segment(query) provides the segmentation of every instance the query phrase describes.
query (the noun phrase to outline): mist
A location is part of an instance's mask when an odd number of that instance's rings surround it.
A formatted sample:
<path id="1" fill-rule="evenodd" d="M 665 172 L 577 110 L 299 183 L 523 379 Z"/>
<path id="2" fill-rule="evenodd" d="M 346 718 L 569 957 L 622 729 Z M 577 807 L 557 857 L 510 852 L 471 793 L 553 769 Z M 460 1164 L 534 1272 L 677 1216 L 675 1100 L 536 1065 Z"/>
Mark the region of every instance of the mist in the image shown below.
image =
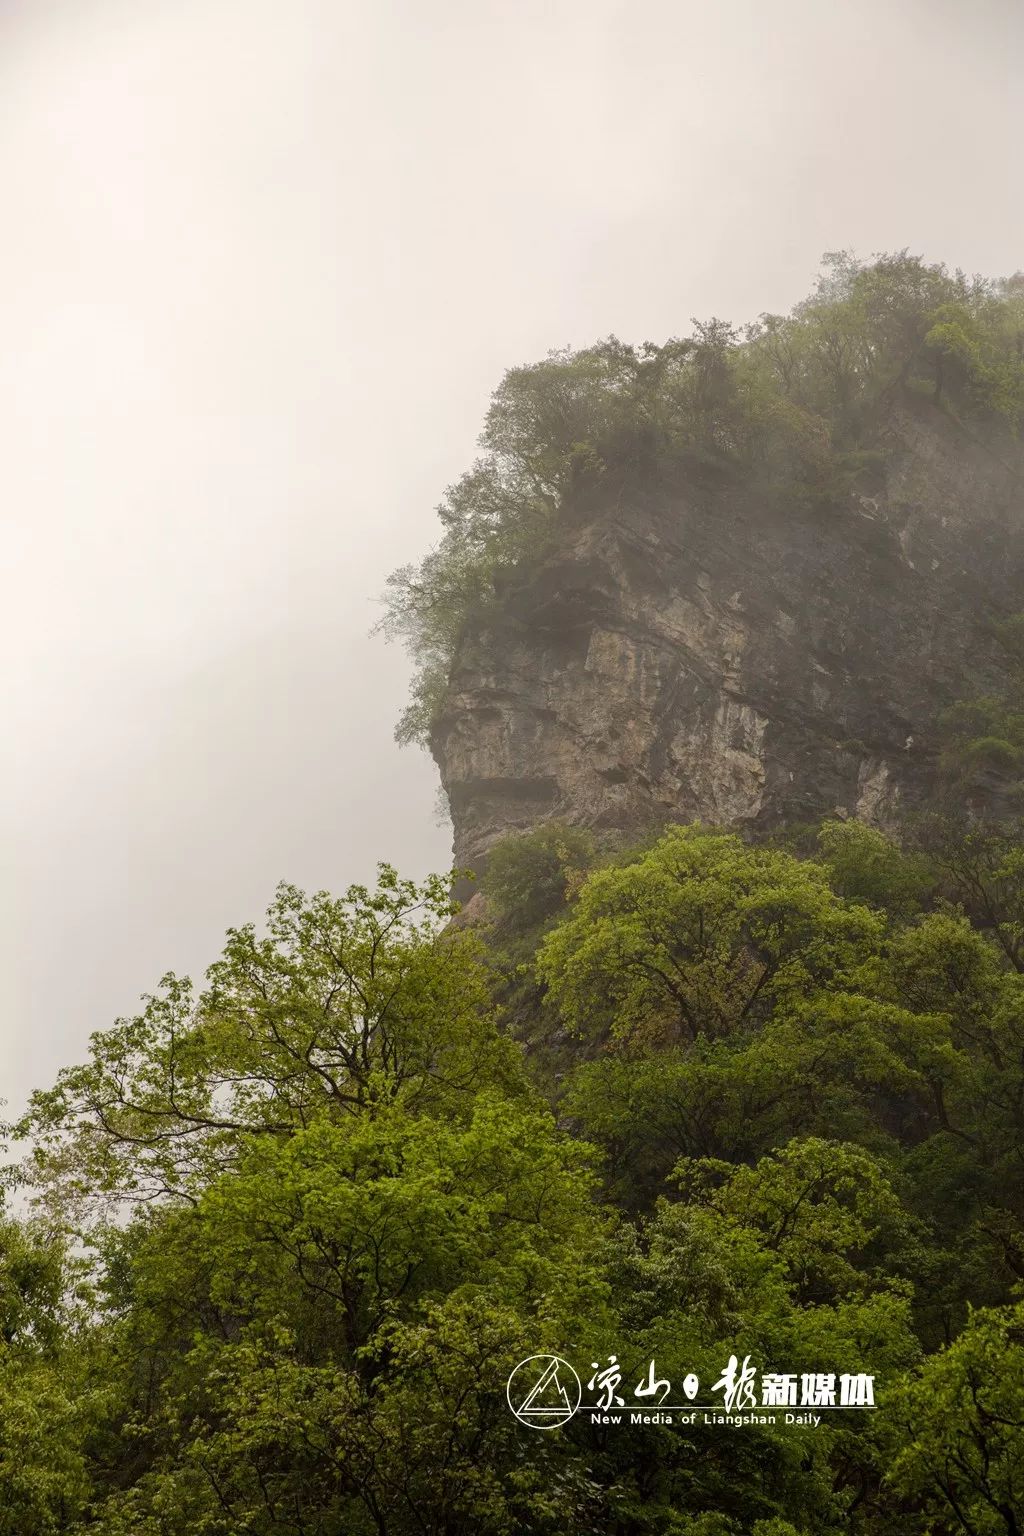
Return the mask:
<path id="1" fill-rule="evenodd" d="M 788 308 L 809 290 L 822 251 L 902 249 L 995 277 L 1024 267 L 1018 138 L 1024 12 L 1013 2 L 775 0 L 521 3 L 159 0 L 8 3 L 0 7 L 0 175 L 6 218 L 0 257 L 4 675 L 4 1084 L 12 1111 L 169 970 L 199 975 L 218 952 L 225 927 L 259 917 L 279 880 L 340 891 L 386 858 L 414 877 L 448 865 L 449 833 L 435 812 L 436 773 L 427 755 L 392 741 L 408 680 L 408 661 L 371 634 L 387 572 L 431 546 L 436 502 L 471 459 L 490 392 L 507 367 L 608 334 L 659 341 L 712 314 L 737 321 Z"/>

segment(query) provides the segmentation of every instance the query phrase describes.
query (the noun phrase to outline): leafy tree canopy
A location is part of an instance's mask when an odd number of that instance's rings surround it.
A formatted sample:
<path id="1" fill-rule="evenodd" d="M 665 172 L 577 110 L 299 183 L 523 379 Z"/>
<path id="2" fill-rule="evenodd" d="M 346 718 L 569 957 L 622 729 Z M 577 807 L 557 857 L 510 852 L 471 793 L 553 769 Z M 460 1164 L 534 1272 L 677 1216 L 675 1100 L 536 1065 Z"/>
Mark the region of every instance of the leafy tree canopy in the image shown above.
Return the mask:
<path id="1" fill-rule="evenodd" d="M 879 406 L 894 390 L 926 394 L 944 409 L 1000 432 L 1017 433 L 1024 418 L 1024 280 L 989 282 L 930 264 L 904 250 L 860 263 L 848 253 L 828 253 L 815 291 L 788 316 L 766 314 L 740 330 L 717 318 L 696 322 L 688 336 L 633 347 L 612 336 L 585 349 L 555 351 L 539 362 L 510 369 L 492 397 L 480 441 L 481 457 L 446 493 L 438 512 L 444 534 L 420 566 L 403 566 L 389 578 L 383 631 L 405 642 L 418 665 L 411 701 L 398 727 L 398 739 L 426 741 L 442 706 L 453 656 L 469 619 L 485 615 L 511 572 L 542 556 L 557 518 L 575 498 L 616 477 L 724 474 L 752 480 L 760 493 L 813 507 L 843 498 L 878 461 Z"/>
<path id="2" fill-rule="evenodd" d="M 0 1536 L 479 1536 L 615 1531 L 621 1536 L 875 1536 L 1018 1533 L 1021 1458 L 1020 1287 L 1024 1279 L 1024 981 L 1014 829 L 935 821 L 898 847 L 876 831 L 830 822 L 807 857 L 703 827 L 673 827 L 638 850 L 608 856 L 581 833 L 555 826 L 516 840 L 494 860 L 492 927 L 456 926 L 445 880 L 409 884 L 390 869 L 337 899 L 281 887 L 263 926 L 234 929 L 200 992 L 171 977 L 138 1015 L 94 1036 L 90 1058 L 36 1096 L 17 1131 L 32 1147 L 21 1174 L 36 1212 L 0 1222 Z M 731 1430 L 678 1420 L 613 1434 L 580 1416 L 550 1435 L 522 1428 L 507 1408 L 504 1385 L 517 1362 L 540 1352 L 617 1365 L 628 1390 L 654 1370 L 677 1386 L 692 1372 L 708 1390 L 732 1356 L 783 1372 L 866 1371 L 877 1378 L 876 1414 L 828 1414 L 812 1433 L 778 1421 Z"/>

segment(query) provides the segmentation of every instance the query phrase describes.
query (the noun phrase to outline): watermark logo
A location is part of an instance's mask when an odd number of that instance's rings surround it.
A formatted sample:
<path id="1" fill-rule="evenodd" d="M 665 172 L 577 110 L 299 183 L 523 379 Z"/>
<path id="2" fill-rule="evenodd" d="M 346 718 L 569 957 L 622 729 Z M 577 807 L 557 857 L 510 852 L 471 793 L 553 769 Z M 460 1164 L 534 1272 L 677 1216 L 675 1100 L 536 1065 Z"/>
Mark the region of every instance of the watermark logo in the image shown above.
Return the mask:
<path id="1" fill-rule="evenodd" d="M 817 1429 L 827 1411 L 874 1409 L 874 1375 L 860 1373 L 759 1371 L 748 1356 L 731 1355 L 711 1387 L 702 1393 L 696 1372 L 686 1372 L 674 1392 L 671 1380 L 657 1371 L 656 1362 L 651 1358 L 634 1387 L 613 1353 L 604 1368 L 595 1360 L 587 1386 L 588 1400 L 584 1403 L 581 1379 L 569 1361 L 551 1354 L 537 1354 L 518 1363 L 507 1380 L 507 1396 L 510 1409 L 524 1426 L 549 1430 L 565 1424 L 578 1412 L 598 1424 L 772 1424 L 777 1422 Z"/>
<path id="2" fill-rule="evenodd" d="M 511 1410 L 520 1422 L 539 1429 L 556 1428 L 568 1421 L 579 1408 L 583 1391 L 580 1379 L 571 1365 L 559 1356 L 541 1354 L 526 1358 L 514 1368 L 507 1381 L 507 1397 Z"/>

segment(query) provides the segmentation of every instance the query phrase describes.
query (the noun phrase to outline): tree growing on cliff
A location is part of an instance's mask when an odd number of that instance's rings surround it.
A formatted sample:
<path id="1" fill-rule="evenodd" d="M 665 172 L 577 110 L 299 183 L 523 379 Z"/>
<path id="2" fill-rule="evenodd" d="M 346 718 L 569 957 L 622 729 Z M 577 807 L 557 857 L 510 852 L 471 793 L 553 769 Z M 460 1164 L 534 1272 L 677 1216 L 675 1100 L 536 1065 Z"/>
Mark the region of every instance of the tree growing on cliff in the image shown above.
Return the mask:
<path id="1" fill-rule="evenodd" d="M 419 566 L 403 566 L 389 578 L 382 632 L 405 643 L 416 664 L 411 701 L 398 727 L 399 739 L 426 742 L 441 710 L 455 653 L 469 622 L 482 622 L 506 582 L 542 558 L 557 522 L 578 496 L 610 495 L 642 482 L 729 478 L 785 504 L 816 509 L 840 502 L 861 483 L 876 483 L 886 453 L 878 431 L 884 426 L 886 402 L 903 395 L 926 396 L 990 434 L 1017 433 L 1024 419 L 1024 310 L 1019 281 L 992 283 L 928 263 L 904 250 L 860 262 L 847 253 L 830 253 L 815 291 L 788 316 L 764 315 L 740 332 L 724 320 L 693 321 L 689 335 L 634 347 L 611 337 L 586 349 L 553 351 L 540 363 L 511 369 L 493 395 L 480 440 L 482 456 L 447 492 L 438 510 L 442 539 Z"/>
<path id="2" fill-rule="evenodd" d="M 674 827 L 637 860 L 599 870 L 586 883 L 569 918 L 542 943 L 537 969 L 566 1022 L 581 1032 L 607 1031 L 621 1039 L 655 1034 L 665 1041 L 719 1039 L 769 1015 L 776 1001 L 842 982 L 879 936 L 880 922 L 869 910 L 838 900 L 822 868 L 775 849 L 745 845 L 737 836 L 694 827 Z"/>

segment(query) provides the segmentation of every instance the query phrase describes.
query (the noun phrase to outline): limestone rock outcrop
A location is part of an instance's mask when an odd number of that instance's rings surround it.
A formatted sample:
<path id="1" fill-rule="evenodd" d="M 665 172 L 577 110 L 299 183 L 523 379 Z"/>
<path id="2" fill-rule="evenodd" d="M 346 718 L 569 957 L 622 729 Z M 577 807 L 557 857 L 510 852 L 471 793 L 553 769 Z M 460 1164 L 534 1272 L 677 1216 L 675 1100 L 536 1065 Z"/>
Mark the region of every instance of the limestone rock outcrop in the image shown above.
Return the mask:
<path id="1" fill-rule="evenodd" d="M 738 482 L 605 486 L 565 513 L 546 557 L 508 582 L 497 607 L 463 636 L 431 744 L 452 809 L 457 865 L 481 869 L 494 840 L 552 818 L 625 839 L 664 822 L 693 820 L 761 830 L 838 811 L 882 825 L 926 793 L 936 770 L 939 716 L 957 699 L 1006 687 L 1008 661 L 993 624 L 1024 607 L 1024 487 L 1019 456 L 987 443 L 923 402 L 894 410 L 881 435 L 887 462 L 871 495 L 852 494 L 826 511 L 785 506 Z"/>

